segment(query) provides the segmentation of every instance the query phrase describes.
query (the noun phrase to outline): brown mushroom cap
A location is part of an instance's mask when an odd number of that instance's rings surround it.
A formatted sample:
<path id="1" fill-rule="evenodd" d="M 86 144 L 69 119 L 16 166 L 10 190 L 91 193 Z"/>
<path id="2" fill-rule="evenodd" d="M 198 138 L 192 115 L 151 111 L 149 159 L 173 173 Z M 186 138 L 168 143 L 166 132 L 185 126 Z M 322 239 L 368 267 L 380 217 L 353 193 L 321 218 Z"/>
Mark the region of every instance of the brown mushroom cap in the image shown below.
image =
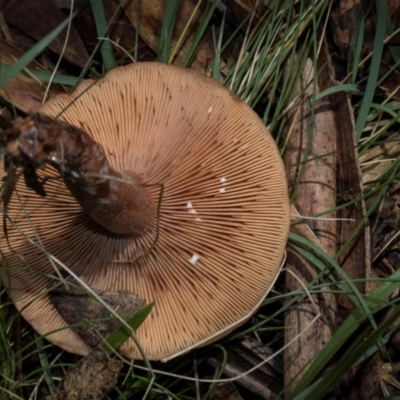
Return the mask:
<path id="1" fill-rule="evenodd" d="M 245 322 L 258 307 L 270 289 L 279 271 L 289 229 L 289 205 L 284 167 L 274 140 L 262 122 L 248 106 L 219 83 L 191 70 L 155 63 L 138 63 L 111 71 L 103 80 L 83 82 L 72 95 L 59 95 L 45 104 L 40 111 L 51 116 L 60 118 L 87 131 L 103 147 L 111 165 L 119 171 L 133 172 L 149 185 L 152 194 L 157 203 L 162 183 L 164 191 L 160 206 L 160 218 L 153 221 L 151 231 L 140 237 L 114 235 L 98 225 L 87 216 L 59 179 L 46 181 L 47 196 L 43 199 L 27 188 L 21 178 L 9 206 L 8 215 L 15 225 L 7 223 L 10 249 L 1 231 L 1 249 L 7 262 L 2 274 L 2 280 L 25 319 L 41 334 L 47 334 L 68 325 L 50 301 L 46 291 L 54 284 L 54 269 L 48 255 L 52 255 L 66 265 L 96 290 L 131 292 L 148 302 L 155 301 L 153 311 L 136 333 L 149 359 L 166 359 L 212 341 Z M 84 355 L 89 351 L 88 345 L 71 329 L 63 329 L 46 336 L 50 341 L 68 351 Z M 141 358 L 133 340 L 128 340 L 120 350 L 123 355 L 134 358 Z M 57 177 L 57 172 L 47 166 L 39 175 Z M 41 250 L 31 244 L 28 239 L 40 245 Z"/>

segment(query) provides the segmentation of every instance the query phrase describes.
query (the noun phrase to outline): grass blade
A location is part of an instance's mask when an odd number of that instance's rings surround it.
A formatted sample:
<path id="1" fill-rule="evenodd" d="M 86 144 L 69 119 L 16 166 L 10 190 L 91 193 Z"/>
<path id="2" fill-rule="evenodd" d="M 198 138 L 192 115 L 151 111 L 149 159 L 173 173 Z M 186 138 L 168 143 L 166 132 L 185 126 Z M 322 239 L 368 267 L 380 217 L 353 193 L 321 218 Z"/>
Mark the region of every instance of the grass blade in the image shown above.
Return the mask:
<path id="1" fill-rule="evenodd" d="M 358 29 L 356 42 L 353 59 L 353 65 L 352 70 L 351 83 L 355 84 L 357 79 L 358 74 L 358 70 L 361 58 L 364 39 L 364 35 L 365 23 L 364 18 L 362 18 Z"/>
<path id="2" fill-rule="evenodd" d="M 222 39 L 224 31 L 225 23 L 225 12 L 224 12 L 219 34 L 218 39 L 218 41 L 216 45 L 215 54 L 213 65 L 213 79 L 219 81 L 220 77 L 220 61 L 221 57 Z"/>
<path id="3" fill-rule="evenodd" d="M 106 70 L 108 71 L 113 68 L 117 65 L 113 54 L 113 50 L 111 42 L 107 40 L 100 39 L 108 36 L 107 32 L 108 28 L 105 16 L 103 5 L 101 0 L 90 0 L 90 3 L 97 31 L 98 39 L 103 41 L 100 47 L 104 65 Z"/>
<path id="4" fill-rule="evenodd" d="M 130 336 L 130 332 L 123 326 L 121 326 L 108 336 L 102 346 L 105 351 L 107 351 L 110 355 L 120 347 Z M 154 305 L 154 301 L 144 307 L 140 310 L 127 319 L 127 324 L 135 331 L 144 321 L 151 311 L 151 310 Z"/>
<path id="5" fill-rule="evenodd" d="M 62 31 L 66 27 L 70 21 L 75 16 L 77 12 L 75 12 L 70 19 L 69 17 L 55 29 L 47 35 L 39 42 L 35 45 L 16 61 L 11 68 L 5 71 L 0 77 L 0 88 L 2 88 L 12 79 L 18 74 L 37 56 L 45 49 L 49 46 L 49 45 Z"/>
<path id="6" fill-rule="evenodd" d="M 376 3 L 377 14 L 378 16 L 375 36 L 373 52 L 367 84 L 359 113 L 356 124 L 356 137 L 357 143 L 360 139 L 371 107 L 377 84 L 380 66 L 382 58 L 386 29 L 386 24 L 388 12 L 386 1 L 377 0 Z"/>
<path id="7" fill-rule="evenodd" d="M 187 54 L 183 63 L 183 67 L 188 67 L 197 48 L 202 37 L 211 18 L 218 3 L 218 1 L 214 0 L 209 8 L 202 21 L 196 33 L 195 37 L 191 46 Z"/>
<path id="8" fill-rule="evenodd" d="M 345 91 L 350 92 L 348 91 L 357 92 L 359 87 L 355 84 L 342 84 L 340 85 L 333 86 L 316 95 L 315 100 L 317 101 L 329 95 L 340 92 Z"/>
<path id="9" fill-rule="evenodd" d="M 175 21 L 180 1 L 174 0 L 167 0 L 165 8 L 165 12 L 162 26 L 160 39 L 158 56 L 157 60 L 163 63 L 168 63 L 170 49 L 171 45 L 172 37 L 175 25 Z"/>
<path id="10" fill-rule="evenodd" d="M 400 310 L 396 309 L 377 329 L 371 333 L 369 329 L 362 331 L 355 341 L 331 370 L 323 377 L 312 391 L 305 397 L 299 397 L 308 400 L 323 398 L 341 378 L 344 374 L 365 358 L 364 355 L 370 356 L 380 348 L 387 342 L 388 338 L 382 338 L 389 333 L 388 332 L 393 331 L 393 323 L 395 323 L 400 314 Z M 368 351 L 373 348 L 374 352 Z M 375 345 L 380 342 L 380 346 Z"/>
<path id="11" fill-rule="evenodd" d="M 28 69 L 24 68 L 22 72 L 13 76 L 17 76 L 33 77 L 40 81 L 49 82 L 52 76 L 50 72 Z M 75 86 L 78 82 L 78 78 L 76 77 L 60 74 L 55 74 L 51 82 L 54 83 L 69 86 Z M 10 69 L 14 71 L 14 66 L 8 64 L 0 63 L 0 68 L 2 71 L 6 71 Z"/>
<path id="12" fill-rule="evenodd" d="M 50 366 L 47 357 L 46 353 L 44 349 L 44 343 L 42 337 L 35 334 L 37 350 L 38 350 L 38 355 L 41 366 L 43 373 L 44 378 L 46 382 L 51 395 L 54 395 L 56 389 L 51 372 Z"/>
<path id="13" fill-rule="evenodd" d="M 364 309 L 360 307 L 353 311 L 343 324 L 339 328 L 335 333 L 330 341 L 321 351 L 310 367 L 306 372 L 294 391 L 291 398 L 294 398 L 304 390 L 310 386 L 323 369 L 338 352 L 343 345 L 349 338 L 370 315 L 367 315 Z M 394 291 L 400 287 L 400 270 L 397 270 L 391 277 L 387 279 L 376 289 L 369 295 L 364 298 L 370 312 L 375 312 L 380 306 Z"/>

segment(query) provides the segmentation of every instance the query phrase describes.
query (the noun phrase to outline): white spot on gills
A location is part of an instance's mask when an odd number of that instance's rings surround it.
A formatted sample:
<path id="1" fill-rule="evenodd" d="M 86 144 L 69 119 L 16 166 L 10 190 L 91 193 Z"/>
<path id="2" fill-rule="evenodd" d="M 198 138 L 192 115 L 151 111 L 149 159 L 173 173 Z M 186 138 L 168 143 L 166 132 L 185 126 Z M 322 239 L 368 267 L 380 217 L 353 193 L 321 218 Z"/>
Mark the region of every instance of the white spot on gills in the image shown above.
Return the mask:
<path id="1" fill-rule="evenodd" d="M 188 212 L 191 214 L 197 214 L 197 212 L 193 207 L 192 203 L 190 202 L 187 203 Z"/>
<path id="2" fill-rule="evenodd" d="M 199 260 L 200 256 L 196 254 L 193 254 L 190 260 L 188 261 L 193 265 L 195 265 L 198 260 Z"/>

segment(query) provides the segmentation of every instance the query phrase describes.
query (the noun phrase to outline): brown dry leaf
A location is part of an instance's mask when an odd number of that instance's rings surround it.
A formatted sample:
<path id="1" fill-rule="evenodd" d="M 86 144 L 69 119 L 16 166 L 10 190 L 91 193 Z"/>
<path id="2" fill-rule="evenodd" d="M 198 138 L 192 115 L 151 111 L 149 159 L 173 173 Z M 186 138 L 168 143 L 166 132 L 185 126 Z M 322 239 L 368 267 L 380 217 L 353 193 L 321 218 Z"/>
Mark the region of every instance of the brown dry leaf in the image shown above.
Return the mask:
<path id="1" fill-rule="evenodd" d="M 123 365 L 122 361 L 110 357 L 104 349 L 97 347 L 90 352 L 87 356 L 83 358 L 72 368 L 68 372 L 58 386 L 53 400 L 100 400 L 106 397 L 115 385 L 117 383 L 118 377 Z"/>
<path id="2" fill-rule="evenodd" d="M 137 29 L 139 28 L 139 33 L 142 38 L 153 51 L 157 53 L 159 48 L 159 38 L 160 38 L 166 0 L 151 0 L 141 1 L 140 18 L 139 27 L 136 26 L 137 22 L 137 13 L 139 0 L 124 0 L 123 3 L 125 11 L 133 26 Z M 176 19 L 175 27 L 171 44 L 172 51 L 179 41 L 196 6 L 197 1 L 193 0 L 186 0 L 180 3 Z M 206 4 L 203 2 L 187 30 L 179 50 L 174 60 L 174 65 L 182 65 L 183 62 L 189 50 L 199 26 Z M 205 33 L 201 41 L 190 65 L 192 69 L 204 70 L 214 55 L 213 47 L 210 40 Z"/>
<path id="3" fill-rule="evenodd" d="M 391 19 L 393 22 L 396 18 L 399 11 L 400 5 L 400 0 L 388 0 L 388 11 Z"/>
<path id="4" fill-rule="evenodd" d="M 378 178 L 383 171 L 388 168 L 388 166 L 393 162 L 389 160 L 397 157 L 400 153 L 400 134 L 395 134 L 388 139 L 384 141 L 378 145 L 371 148 L 364 154 L 360 158 L 360 163 L 363 164 L 361 168 L 362 170 L 362 178 L 364 183 L 372 181 Z"/>
<path id="5" fill-rule="evenodd" d="M 0 8 L 9 26 L 17 29 L 28 36 L 33 38 L 38 41 L 60 25 L 66 19 L 66 15 L 56 7 L 52 1 L 44 0 L 27 1 L 15 0 L 0 0 Z M 83 66 L 89 58 L 89 56 L 83 43 L 73 26 L 71 26 L 67 48 L 63 55 L 64 58 L 73 64 L 79 66 Z M 50 44 L 49 48 L 60 56 L 64 43 L 66 29 L 59 37 Z"/>
<path id="6" fill-rule="evenodd" d="M 363 17 L 367 15 L 370 7 L 370 0 L 338 0 L 333 6 L 330 20 L 332 27 L 334 41 L 339 48 L 342 56 L 347 59 L 353 35 L 357 32 L 358 28 Z M 364 47 L 372 48 L 374 36 L 374 27 L 370 24 L 374 25 L 373 18 L 367 20 L 365 23 Z"/>
<path id="7" fill-rule="evenodd" d="M 13 104 L 18 109 L 26 113 L 33 113 L 41 106 L 45 91 L 45 86 L 43 86 L 37 81 L 35 79 L 21 76 L 18 76 L 13 79 L 2 89 L 0 89 L 0 96 L 5 100 Z M 0 62 L 6 64 L 11 65 L 23 55 L 20 52 L 8 43 L 0 39 Z M 64 90 L 58 85 L 52 85 L 51 95 L 55 95 L 60 93 L 64 93 Z M 28 64 L 27 68 L 35 70 L 43 70 L 39 63 L 33 61 Z"/>
<path id="8" fill-rule="evenodd" d="M 252 12 L 257 5 L 258 2 L 259 4 L 253 19 L 252 28 L 256 25 L 266 11 L 266 7 L 257 0 L 229 0 L 229 3 L 235 16 L 239 23 L 243 22 L 243 20 L 247 18 L 249 13 Z M 245 31 L 248 25 L 249 24 L 245 23 L 242 28 Z"/>
<path id="9" fill-rule="evenodd" d="M 391 72 L 387 78 L 379 85 L 379 89 L 387 96 L 389 96 L 396 100 L 400 100 L 400 73 L 396 70 Z M 382 63 L 380 70 L 380 76 L 382 76 L 389 71 L 389 65 Z"/>

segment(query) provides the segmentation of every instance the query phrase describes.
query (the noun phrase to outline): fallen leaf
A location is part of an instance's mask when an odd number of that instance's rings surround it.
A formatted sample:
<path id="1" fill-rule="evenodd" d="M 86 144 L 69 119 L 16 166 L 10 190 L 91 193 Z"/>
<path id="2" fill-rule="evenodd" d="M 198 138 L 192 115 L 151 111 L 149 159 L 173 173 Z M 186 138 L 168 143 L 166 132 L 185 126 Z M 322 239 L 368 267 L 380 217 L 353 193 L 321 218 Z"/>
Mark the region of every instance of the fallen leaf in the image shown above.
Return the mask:
<path id="1" fill-rule="evenodd" d="M 153 51 L 157 53 L 159 49 L 159 41 L 164 15 L 166 0 L 151 0 L 141 1 L 139 25 L 137 27 L 138 8 L 139 0 L 124 0 L 123 3 L 126 14 L 134 27 L 139 30 L 139 33 L 142 38 Z M 185 58 L 192 44 L 195 35 L 199 27 L 201 18 L 205 9 L 205 1 L 200 7 L 192 21 L 187 28 L 188 22 L 195 8 L 197 1 L 191 0 L 186 0 L 180 3 L 176 18 L 175 27 L 171 43 L 172 51 L 178 43 L 182 34 L 185 33 L 178 52 L 174 60 L 174 65 L 182 65 Z M 205 34 L 203 37 L 193 58 L 191 65 L 192 69 L 204 70 L 207 66 L 210 60 L 214 57 L 214 53 L 211 41 Z"/>
<path id="2" fill-rule="evenodd" d="M 37 41 L 39 41 L 63 22 L 67 17 L 53 2 L 46 0 L 25 1 L 17 0 L 0 0 L 0 8 L 8 24 L 16 28 L 20 31 L 33 38 Z M 63 55 L 64 58 L 73 64 L 79 66 L 83 66 L 89 58 L 89 56 L 83 43 L 72 24 L 69 35 L 68 45 Z M 58 40 L 53 41 L 48 47 L 60 56 L 64 45 L 66 30 L 59 36 Z"/>

